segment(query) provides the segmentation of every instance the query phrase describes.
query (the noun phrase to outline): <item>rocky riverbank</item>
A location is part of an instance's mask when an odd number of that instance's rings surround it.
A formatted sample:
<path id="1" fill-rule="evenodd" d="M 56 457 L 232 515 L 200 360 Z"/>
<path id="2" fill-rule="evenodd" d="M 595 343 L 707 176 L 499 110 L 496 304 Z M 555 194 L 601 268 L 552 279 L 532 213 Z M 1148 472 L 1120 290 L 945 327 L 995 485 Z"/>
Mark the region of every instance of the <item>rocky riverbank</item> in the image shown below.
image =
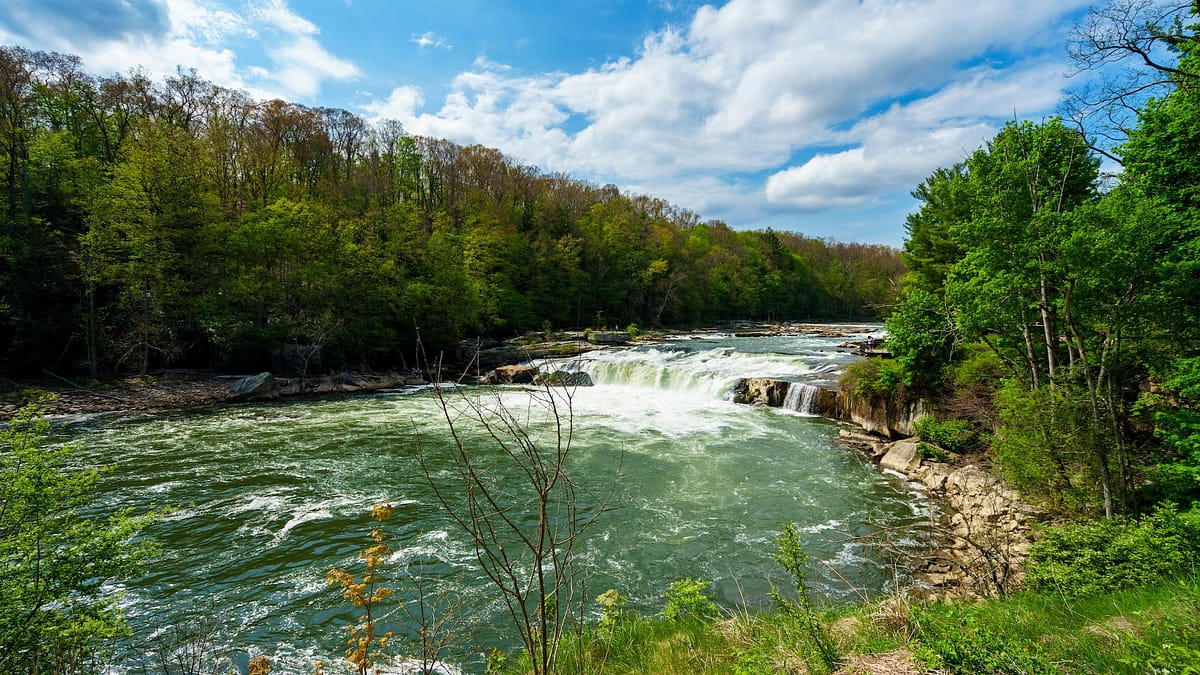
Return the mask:
<path id="1" fill-rule="evenodd" d="M 342 372 L 315 377 L 299 378 L 280 378 L 267 373 L 248 376 L 218 375 L 204 371 L 164 371 L 153 375 L 84 382 L 58 377 L 35 383 L 11 386 L 0 394 L 0 420 L 10 419 L 24 404 L 39 400 L 42 413 L 51 416 L 128 412 L 149 413 L 286 397 L 360 393 L 394 389 L 426 384 L 420 374 Z"/>
<path id="2" fill-rule="evenodd" d="M 924 455 L 921 440 L 913 438 L 891 441 L 859 431 L 842 430 L 839 435 L 844 444 L 864 453 L 882 469 L 899 475 L 937 500 L 941 508 L 935 524 L 935 546 L 918 560 L 910 561 L 918 585 L 913 590 L 916 595 L 939 599 L 991 596 L 1015 590 L 1021 581 L 1035 524 L 1046 519 L 1047 515 L 1025 502 L 1013 488 L 1000 478 L 982 461 L 946 453 L 938 453 L 939 460 Z"/>
<path id="3" fill-rule="evenodd" d="M 1032 526 L 1047 516 L 1023 501 L 1015 490 L 992 472 L 985 458 L 956 456 L 933 447 L 914 436 L 916 419 L 934 412 L 931 404 L 921 400 L 869 400 L 849 392 L 771 379 L 749 378 L 739 381 L 734 390 L 734 402 L 781 408 L 791 397 L 792 387 L 802 386 L 811 389 L 804 412 L 853 424 L 855 429 L 841 431 L 842 443 L 862 452 L 886 471 L 893 472 L 929 494 L 940 506 L 940 514 L 934 525 L 936 543 L 922 559 L 907 561 L 917 580 L 915 594 L 938 598 L 988 596 L 1011 591 L 1019 585 L 1033 535 Z M 903 538 L 905 533 L 888 533 Z"/>

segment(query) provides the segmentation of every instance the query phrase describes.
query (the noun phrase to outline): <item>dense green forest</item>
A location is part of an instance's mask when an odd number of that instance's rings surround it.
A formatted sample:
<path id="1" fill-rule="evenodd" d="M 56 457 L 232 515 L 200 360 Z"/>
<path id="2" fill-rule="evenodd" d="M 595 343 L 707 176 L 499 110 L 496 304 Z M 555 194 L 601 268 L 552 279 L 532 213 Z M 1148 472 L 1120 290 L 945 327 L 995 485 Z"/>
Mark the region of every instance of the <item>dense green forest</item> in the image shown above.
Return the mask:
<path id="1" fill-rule="evenodd" d="M 158 83 L 137 72 L 97 79 L 73 56 L 0 47 L 0 181 L 4 188 L 0 227 L 0 371 L 40 375 L 42 370 L 106 374 L 179 366 L 243 369 L 263 367 L 270 349 L 286 343 L 323 344 L 325 365 L 399 366 L 418 338 L 437 351 L 468 335 L 505 335 L 546 327 L 689 325 L 732 319 L 877 319 L 894 298 L 903 269 L 897 250 L 885 246 L 835 243 L 781 231 L 738 231 L 652 197 L 626 195 L 563 175 L 547 175 L 493 149 L 410 135 L 395 121 L 372 124 L 346 110 L 306 107 L 278 100 L 257 101 L 184 72 Z"/>
<path id="2" fill-rule="evenodd" d="M 1118 144 L 1099 150 L 1065 120 L 1011 121 L 994 139 L 956 165 L 935 171 L 914 192 L 923 204 L 908 220 L 903 256 L 909 272 L 901 302 L 887 321 L 894 361 L 873 377 L 939 397 L 945 414 L 981 435 L 1011 479 L 1031 498 L 1045 502 L 1055 513 L 1112 516 L 1136 512 L 1166 499 L 1187 504 L 1200 497 L 1200 199 L 1200 52 L 1194 3 L 1160 24 L 1145 19 L 1156 5 L 1118 1 L 1079 28 L 1074 54 L 1082 65 L 1107 63 L 1120 54 L 1134 56 L 1144 74 L 1113 76 L 1075 121 L 1098 115 L 1113 121 L 1129 108 L 1131 97 L 1142 96 L 1136 117 L 1127 119 Z M 1120 164 L 1117 176 L 1101 176 L 1102 153 Z"/>

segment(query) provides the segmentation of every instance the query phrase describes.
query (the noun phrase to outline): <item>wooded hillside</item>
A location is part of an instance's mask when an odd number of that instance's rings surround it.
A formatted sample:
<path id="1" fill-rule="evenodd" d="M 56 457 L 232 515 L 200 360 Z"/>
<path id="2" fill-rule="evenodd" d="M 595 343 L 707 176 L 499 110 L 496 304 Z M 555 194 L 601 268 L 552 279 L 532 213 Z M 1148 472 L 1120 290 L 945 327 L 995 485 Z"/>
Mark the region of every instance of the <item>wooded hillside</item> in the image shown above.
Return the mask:
<path id="1" fill-rule="evenodd" d="M 788 232 L 736 230 L 652 197 L 629 195 L 522 164 L 490 148 L 410 135 L 396 122 L 372 124 L 346 110 L 306 107 L 278 100 L 257 101 L 184 72 L 158 83 L 137 72 L 105 78 L 91 77 L 77 57 L 0 47 L 0 182 L 4 187 L 0 232 L 0 371 L 12 374 L 141 372 L 162 366 L 262 369 L 270 349 L 289 343 L 323 344 L 325 365 L 388 366 L 411 362 L 417 335 L 435 351 L 471 334 L 503 335 L 541 328 L 687 325 L 730 319 L 877 319 L 892 302 L 903 269 L 898 251 L 886 246 L 835 243 Z"/>

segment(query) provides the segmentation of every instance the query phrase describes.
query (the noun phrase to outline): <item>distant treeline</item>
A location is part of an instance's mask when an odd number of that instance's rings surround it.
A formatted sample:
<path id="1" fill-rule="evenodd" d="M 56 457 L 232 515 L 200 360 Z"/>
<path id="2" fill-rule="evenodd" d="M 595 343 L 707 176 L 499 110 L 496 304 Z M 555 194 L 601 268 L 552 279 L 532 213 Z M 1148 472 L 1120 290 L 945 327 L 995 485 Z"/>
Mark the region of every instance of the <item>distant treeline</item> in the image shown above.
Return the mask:
<path id="1" fill-rule="evenodd" d="M 903 269 L 897 249 L 878 245 L 845 244 L 777 231 L 738 231 L 652 197 L 634 196 L 521 164 L 490 148 L 410 135 L 394 120 L 373 125 L 346 110 L 306 107 L 278 100 L 257 101 L 184 72 L 156 83 L 139 72 L 105 78 L 88 75 L 77 57 L 0 46 L 0 182 L 4 189 L 0 234 L 0 371 L 16 376 L 51 371 L 102 374 L 184 366 L 239 370 L 264 366 L 270 349 L 286 343 L 322 344 L 325 365 L 351 364 L 381 367 L 411 361 L 418 335 L 428 349 L 439 350 L 469 335 L 503 335 L 548 327 L 693 325 L 732 319 L 876 319 L 892 304 Z"/>

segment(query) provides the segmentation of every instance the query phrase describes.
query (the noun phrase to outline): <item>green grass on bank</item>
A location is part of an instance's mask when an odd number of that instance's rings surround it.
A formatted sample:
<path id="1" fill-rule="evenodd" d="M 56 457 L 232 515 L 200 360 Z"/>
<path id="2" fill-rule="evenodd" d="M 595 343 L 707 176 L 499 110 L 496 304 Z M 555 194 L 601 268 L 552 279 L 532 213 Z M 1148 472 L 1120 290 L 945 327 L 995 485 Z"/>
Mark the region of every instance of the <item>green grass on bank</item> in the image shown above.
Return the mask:
<path id="1" fill-rule="evenodd" d="M 819 617 L 837 646 L 842 672 L 1045 673 L 1200 673 L 1200 578 L 1185 578 L 1119 591 L 1071 599 L 1048 593 L 1022 593 L 1008 598 L 971 602 L 913 604 L 897 598 L 847 608 L 825 609 Z M 621 613 L 615 622 L 588 627 L 582 635 L 569 636 L 562 645 L 558 673 L 626 673 L 699 675 L 769 673 L 829 673 L 800 618 L 779 611 L 667 618 L 661 615 Z M 517 659 L 501 672 L 526 672 Z M 896 663 L 907 663 L 912 670 L 896 670 Z M 882 660 L 887 666 L 870 666 Z"/>

